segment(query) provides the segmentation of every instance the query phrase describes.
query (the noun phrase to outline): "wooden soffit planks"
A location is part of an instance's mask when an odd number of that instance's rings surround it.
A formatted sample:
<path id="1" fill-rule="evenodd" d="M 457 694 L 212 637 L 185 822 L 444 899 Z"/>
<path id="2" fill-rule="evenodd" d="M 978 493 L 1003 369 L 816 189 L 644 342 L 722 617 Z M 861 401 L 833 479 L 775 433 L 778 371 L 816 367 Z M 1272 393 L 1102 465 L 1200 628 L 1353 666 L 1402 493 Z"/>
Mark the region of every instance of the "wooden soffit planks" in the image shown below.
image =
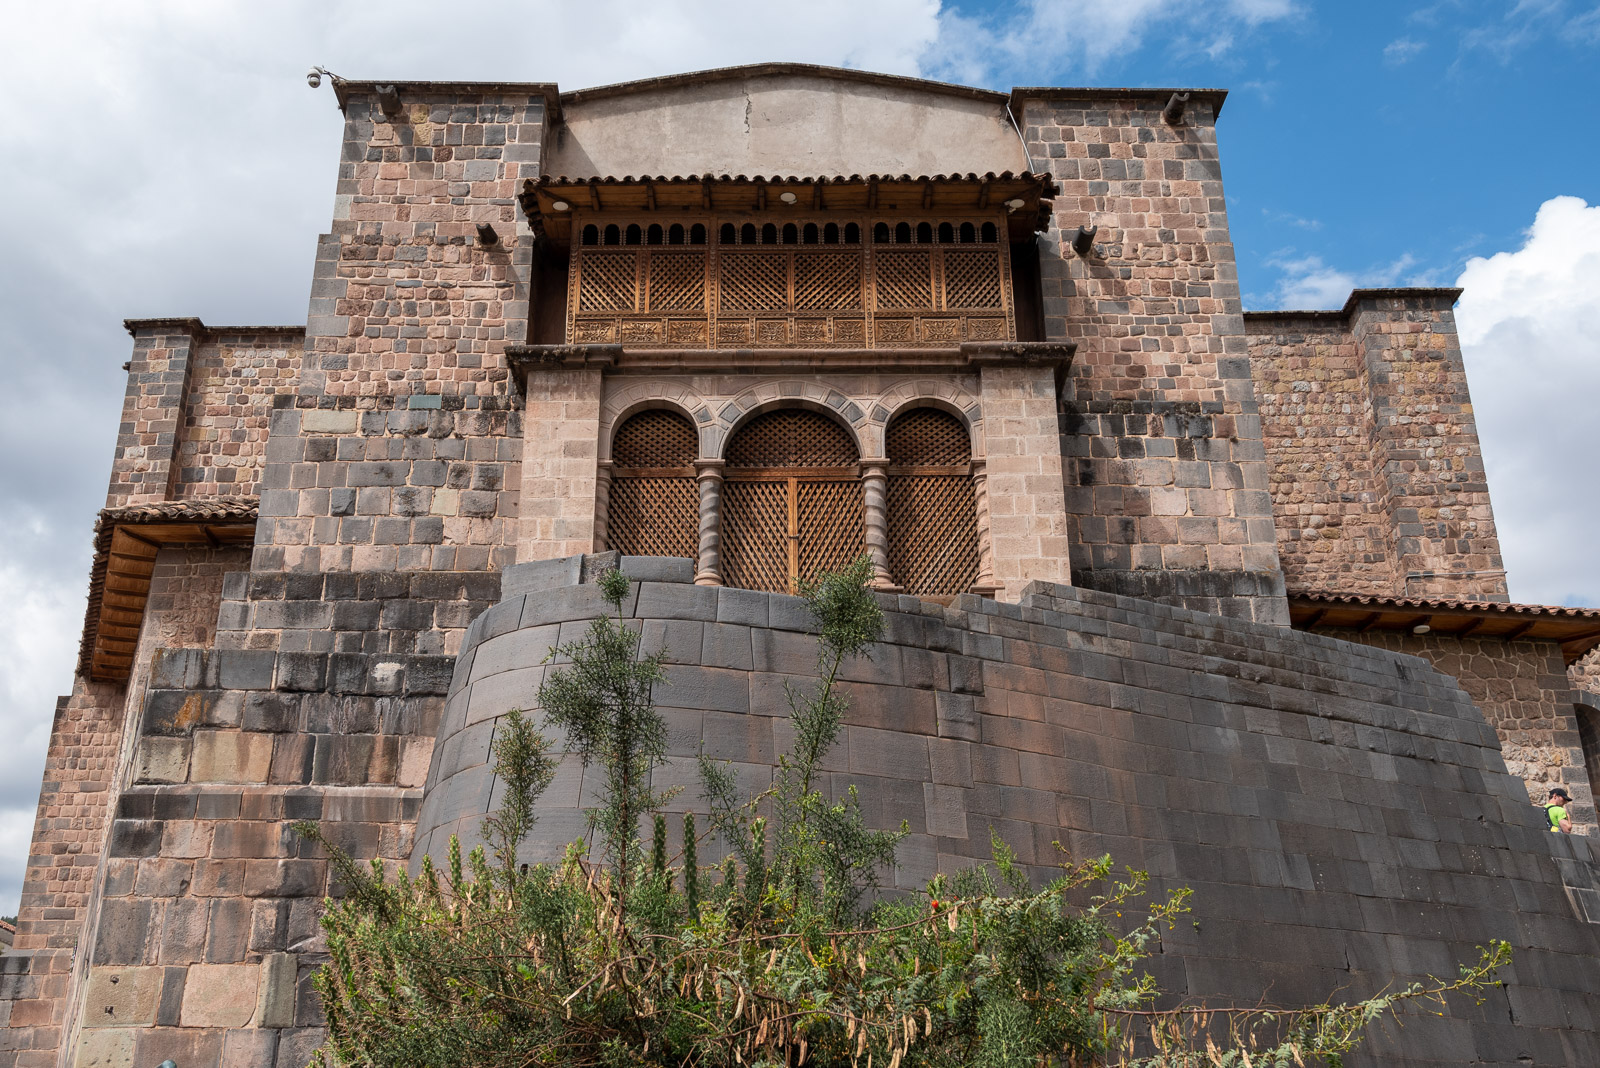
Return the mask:
<path id="1" fill-rule="evenodd" d="M 1289 593 L 1291 625 L 1298 629 L 1347 629 L 1369 631 L 1413 632 L 1422 625 L 1430 636 L 1481 639 L 1553 641 L 1561 646 L 1564 662 L 1569 665 L 1600 645 L 1600 610 L 1491 602 L 1387 598 L 1349 594 Z"/>
<path id="2" fill-rule="evenodd" d="M 103 512 L 98 526 L 85 629 L 80 651 L 79 672 L 96 681 L 125 681 L 131 673 L 150 592 L 158 554 L 163 547 L 198 546 L 217 548 L 250 546 L 254 541 L 256 506 L 252 499 L 191 504 L 171 503 Z"/>

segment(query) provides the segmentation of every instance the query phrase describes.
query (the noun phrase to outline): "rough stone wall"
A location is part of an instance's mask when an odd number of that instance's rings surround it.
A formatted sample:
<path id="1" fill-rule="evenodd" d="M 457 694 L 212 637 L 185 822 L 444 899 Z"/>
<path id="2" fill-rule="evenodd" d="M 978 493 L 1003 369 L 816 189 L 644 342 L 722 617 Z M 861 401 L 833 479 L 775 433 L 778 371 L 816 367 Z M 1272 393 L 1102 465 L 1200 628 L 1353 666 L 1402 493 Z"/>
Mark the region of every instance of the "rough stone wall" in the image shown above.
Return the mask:
<path id="1" fill-rule="evenodd" d="M 1597 649 L 1576 662 L 1568 670 L 1569 679 L 1576 690 L 1600 698 L 1600 649 Z"/>
<path id="2" fill-rule="evenodd" d="M 94 921 L 87 925 L 80 1035 L 73 1054 L 95 1064 L 188 1063 L 301 1068 L 322 1037 L 320 1005 L 308 983 L 324 957 L 316 917 L 322 898 L 334 890 L 324 853 L 291 832 L 296 819 L 320 821 L 326 834 L 355 856 L 401 863 L 411 852 L 412 830 L 452 658 L 237 650 L 169 649 L 157 655 L 146 693 L 127 784 L 117 795 Z"/>
<path id="3" fill-rule="evenodd" d="M 172 490 L 173 499 L 202 499 L 220 496 L 255 496 L 265 457 L 268 421 L 275 396 L 292 394 L 299 377 L 304 330 L 293 328 L 208 331 L 191 359 L 176 452 L 177 471 Z"/>
<path id="4" fill-rule="evenodd" d="M 1452 310 L 1458 290 L 1357 291 L 1341 312 L 1272 312 L 1246 316 L 1252 362 L 1268 451 L 1281 561 L 1290 588 L 1506 601 L 1506 584 Z"/>
<path id="5" fill-rule="evenodd" d="M 123 687 L 78 679 L 72 694 L 58 700 L 23 886 L 13 949 L 0 959 L 0 1011 L 7 1025 L 0 1033 L 0 1059 L 21 1068 L 43 1068 L 56 1064 L 56 1052 L 71 1016 L 74 970 L 81 933 L 91 908 L 96 877 L 110 820 L 122 727 Z"/>
<path id="6" fill-rule="evenodd" d="M 893 885 L 918 888 L 932 875 L 986 857 L 992 828 L 1042 877 L 1062 844 L 1078 857 L 1102 854 L 1151 872 L 1157 887 L 1191 886 L 1195 921 L 1165 933 L 1151 970 L 1173 995 L 1284 1003 L 1362 996 L 1426 973 L 1449 975 L 1491 937 L 1512 941 L 1517 963 L 1481 1008 L 1454 1002 L 1443 1016 L 1407 1015 L 1404 1028 L 1377 1028 L 1354 1065 L 1597 1064 L 1593 954 L 1600 950 L 1594 854 L 1588 838 L 1551 835 L 1502 760 L 1497 736 L 1455 683 L 1414 657 L 1272 626 L 1237 622 L 1089 591 L 1036 584 L 1019 606 L 964 597 L 948 610 L 907 597 L 891 598 L 885 641 L 847 671 L 851 707 L 843 740 L 829 759 L 829 790 L 856 784 L 874 825 L 909 824 Z M 696 806 L 695 753 L 729 760 L 747 789 L 769 784 L 775 756 L 790 744 L 782 684 L 815 678 L 815 648 L 798 598 L 689 585 L 687 560 L 673 570 L 656 560 L 623 560 L 640 578 L 623 611 L 640 624 L 645 649 L 666 648 L 672 662 L 657 698 L 668 723 L 669 759 L 655 783 L 689 785 L 673 805 Z M 458 659 L 418 822 L 414 866 L 427 851 L 442 857 L 452 832 L 471 845 L 495 787 L 488 751 L 496 719 L 512 706 L 532 710 L 546 652 L 605 609 L 593 585 L 560 585 L 561 561 L 508 572 L 507 598 L 474 623 Z M 525 860 L 550 860 L 584 830 L 585 773 L 569 754 L 546 796 Z"/>
<path id="7" fill-rule="evenodd" d="M 520 180 L 537 176 L 546 100 L 540 92 L 498 95 L 406 92 L 399 115 L 386 115 L 373 91 L 350 91 L 344 100 L 346 126 L 332 231 L 319 241 L 299 395 L 274 413 L 254 566 L 257 571 L 495 570 L 514 558 L 522 415 L 503 360 L 504 346 L 526 338 L 532 235 L 519 235 L 515 194 Z M 501 240 L 492 246 L 479 242 L 477 224 L 494 225 Z"/>
<path id="8" fill-rule="evenodd" d="M 1352 332 L 1366 359 L 1372 390 L 1379 455 L 1395 536 L 1395 571 L 1405 596 L 1508 600 L 1504 571 L 1453 313 L 1456 291 L 1400 291 L 1359 300 L 1352 318 Z"/>
<path id="9" fill-rule="evenodd" d="M 1342 313 L 1269 313 L 1246 316 L 1253 372 L 1268 458 L 1279 554 L 1287 584 L 1294 589 L 1395 595 L 1401 589 L 1395 578 L 1388 494 L 1374 469 L 1375 430 L 1372 388 L 1361 352 Z"/>
<path id="10" fill-rule="evenodd" d="M 1061 93 L 1022 100 L 1020 120 L 1034 166 L 1052 172 L 1060 186 L 1053 227 L 1040 249 L 1046 338 L 1077 341 L 1078 351 L 1062 402 L 1062 448 L 1075 584 L 1281 624 L 1288 622 L 1277 558 L 1265 456 L 1253 390 L 1210 102 L 1191 101 L 1183 124 L 1171 126 L 1160 118 L 1165 99 L 1133 96 L 1115 102 Z M 1078 226 L 1099 226 L 1091 256 L 1079 257 L 1069 245 Z"/>
<path id="11" fill-rule="evenodd" d="M 129 324 L 134 340 L 122 415 L 118 431 L 106 508 L 167 500 L 175 475 L 174 461 L 190 367 L 200 323 L 192 318 L 167 320 L 147 320 Z"/>
<path id="12" fill-rule="evenodd" d="M 1522 781 L 1528 800 L 1543 803 L 1551 786 L 1565 786 L 1571 795 L 1575 832 L 1588 835 L 1600 833 L 1596 820 L 1596 804 L 1573 706 L 1575 698 L 1557 642 L 1463 637 L 1375 630 L 1363 632 L 1325 628 L 1320 632 L 1366 645 L 1422 657 L 1443 673 L 1454 677 L 1496 730 L 1509 773 Z"/>

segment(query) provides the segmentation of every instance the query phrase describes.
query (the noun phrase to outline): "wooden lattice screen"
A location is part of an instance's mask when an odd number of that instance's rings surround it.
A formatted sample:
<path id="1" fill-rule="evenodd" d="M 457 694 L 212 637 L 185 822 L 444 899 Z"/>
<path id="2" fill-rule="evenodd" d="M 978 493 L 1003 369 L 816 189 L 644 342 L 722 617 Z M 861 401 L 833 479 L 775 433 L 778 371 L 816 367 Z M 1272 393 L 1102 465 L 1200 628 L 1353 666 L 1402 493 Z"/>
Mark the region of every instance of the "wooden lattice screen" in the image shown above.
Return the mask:
<path id="1" fill-rule="evenodd" d="M 862 216 L 849 219 L 820 216 L 783 225 L 725 222 L 710 216 L 693 228 L 701 240 L 684 245 L 681 223 L 667 230 L 648 219 L 602 223 L 579 211 L 570 265 L 567 338 L 576 343 L 618 343 L 647 348 L 852 347 L 941 346 L 1015 338 L 1008 249 L 998 217 L 891 223 Z"/>
<path id="2" fill-rule="evenodd" d="M 694 425 L 678 412 L 648 409 L 629 418 L 615 431 L 612 448 L 613 468 L 608 510 L 607 547 L 628 555 L 676 556 L 696 559 L 698 551 L 698 492 L 693 463 L 698 451 L 698 438 Z"/>
<path id="3" fill-rule="evenodd" d="M 821 570 L 842 567 L 863 550 L 863 500 L 857 467 L 859 454 L 848 432 L 826 417 L 804 409 L 781 409 L 759 416 L 737 432 L 728 444 L 721 518 L 723 580 L 730 586 L 773 591 L 793 591 L 798 577 L 809 577 Z"/>
<path id="4" fill-rule="evenodd" d="M 968 430 L 958 418 L 934 408 L 916 408 L 896 418 L 886 430 L 886 452 L 889 460 L 887 502 L 890 572 L 895 582 L 913 595 L 946 596 L 968 592 L 976 580 L 979 560 L 976 509 L 970 469 L 971 452 Z"/>

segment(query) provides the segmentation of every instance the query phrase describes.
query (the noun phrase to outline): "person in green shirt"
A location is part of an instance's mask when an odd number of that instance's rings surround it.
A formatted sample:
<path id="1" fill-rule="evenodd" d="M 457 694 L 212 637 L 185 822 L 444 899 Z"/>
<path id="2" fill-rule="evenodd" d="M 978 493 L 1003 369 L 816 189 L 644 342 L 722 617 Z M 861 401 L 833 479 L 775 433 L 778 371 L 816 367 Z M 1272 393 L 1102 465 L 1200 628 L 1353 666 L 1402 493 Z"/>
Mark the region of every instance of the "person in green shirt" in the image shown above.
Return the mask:
<path id="1" fill-rule="evenodd" d="M 1571 833 L 1572 823 L 1566 807 L 1570 802 L 1570 797 L 1564 788 L 1556 787 L 1550 789 L 1547 802 L 1543 804 L 1552 833 Z"/>

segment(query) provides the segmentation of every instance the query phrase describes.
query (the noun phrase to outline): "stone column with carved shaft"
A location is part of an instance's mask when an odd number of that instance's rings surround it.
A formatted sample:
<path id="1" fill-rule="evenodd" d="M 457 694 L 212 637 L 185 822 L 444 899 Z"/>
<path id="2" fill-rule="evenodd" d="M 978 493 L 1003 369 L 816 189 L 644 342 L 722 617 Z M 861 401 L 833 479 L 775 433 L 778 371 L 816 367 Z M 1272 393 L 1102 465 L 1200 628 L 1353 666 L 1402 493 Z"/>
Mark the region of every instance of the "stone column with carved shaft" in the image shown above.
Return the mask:
<path id="1" fill-rule="evenodd" d="M 874 572 L 872 586 L 876 589 L 896 593 L 901 589 L 894 584 L 889 569 L 886 505 L 887 473 L 888 459 L 864 459 L 861 464 L 864 501 L 864 537 L 866 550 L 872 561 Z"/>
<path id="2" fill-rule="evenodd" d="M 608 460 L 597 461 L 595 492 L 595 506 L 593 548 L 593 552 L 603 552 L 609 548 L 608 542 L 609 496 L 613 462 Z"/>
<path id="3" fill-rule="evenodd" d="M 979 552 L 978 573 L 970 592 L 992 598 L 1002 587 L 993 574 L 993 555 L 988 502 L 986 464 L 982 458 L 971 460 L 971 467 Z"/>
<path id="4" fill-rule="evenodd" d="M 697 585 L 722 586 L 720 558 L 720 503 L 723 480 L 723 460 L 697 460 L 695 466 L 699 492 L 698 556 L 697 572 L 694 580 Z"/>

